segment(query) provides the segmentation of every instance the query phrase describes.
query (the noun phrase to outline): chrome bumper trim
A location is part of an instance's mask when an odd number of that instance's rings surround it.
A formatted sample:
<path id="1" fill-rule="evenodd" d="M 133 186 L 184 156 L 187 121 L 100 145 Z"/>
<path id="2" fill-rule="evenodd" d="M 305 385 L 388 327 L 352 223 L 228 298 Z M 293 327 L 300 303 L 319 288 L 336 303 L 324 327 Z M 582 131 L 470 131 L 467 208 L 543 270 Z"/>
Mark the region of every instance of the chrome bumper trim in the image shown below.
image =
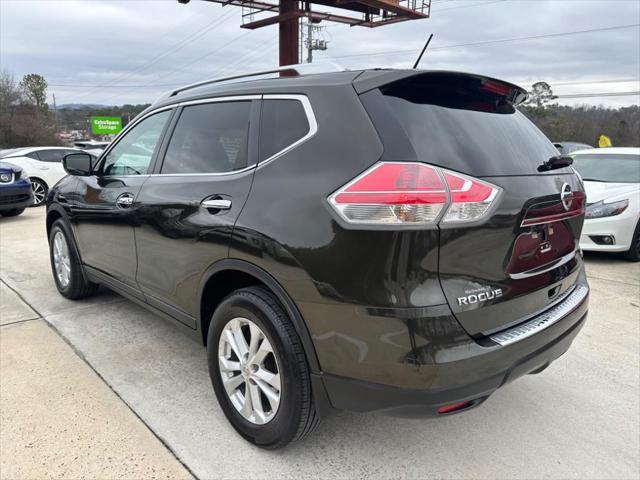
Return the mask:
<path id="1" fill-rule="evenodd" d="M 511 329 L 490 336 L 490 339 L 501 346 L 505 346 L 522 340 L 539 332 L 552 325 L 563 318 L 576 308 L 586 297 L 589 291 L 588 287 L 581 285 L 577 285 L 570 293 L 566 294 L 566 298 L 563 299 L 553 307 L 532 319 Z"/>
<path id="2" fill-rule="evenodd" d="M 516 273 L 509 274 L 510 278 L 516 280 L 529 278 L 544 273 L 548 272 L 557 268 L 571 261 L 576 256 L 577 250 L 575 250 L 545 265 L 539 267 L 535 269 L 524 272 Z"/>

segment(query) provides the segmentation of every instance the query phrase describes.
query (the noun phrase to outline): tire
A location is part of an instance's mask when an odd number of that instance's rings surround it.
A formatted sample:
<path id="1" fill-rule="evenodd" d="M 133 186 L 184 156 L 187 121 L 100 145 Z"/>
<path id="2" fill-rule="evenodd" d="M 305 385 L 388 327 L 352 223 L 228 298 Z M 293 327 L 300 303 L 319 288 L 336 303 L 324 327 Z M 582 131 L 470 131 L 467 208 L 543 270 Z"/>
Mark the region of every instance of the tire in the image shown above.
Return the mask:
<path id="1" fill-rule="evenodd" d="M 44 204 L 46 200 L 48 192 L 48 187 L 45 182 L 37 178 L 30 178 L 32 184 L 32 188 L 34 196 L 34 202 L 32 206 L 36 207 Z"/>
<path id="2" fill-rule="evenodd" d="M 291 442 L 301 439 L 315 429 L 319 423 L 319 417 L 314 406 L 308 367 L 303 347 L 291 321 L 274 295 L 263 287 L 248 287 L 234 292 L 225 298 L 214 312 L 208 333 L 207 353 L 210 376 L 219 403 L 228 420 L 239 434 L 251 443 L 266 449 L 282 448 Z M 241 330 L 245 348 L 251 352 L 252 346 L 251 339 L 256 333 L 255 326 L 264 337 L 258 336 L 261 341 L 252 350 L 257 353 L 243 362 L 236 361 L 239 356 L 228 340 L 230 332 Z M 240 405 L 243 396 L 249 390 L 249 398 L 257 398 L 250 393 L 259 392 L 260 408 L 249 417 L 246 409 L 243 415 Z M 265 386 L 264 372 L 276 373 L 280 382 L 272 381 Z M 221 371 L 221 358 L 237 367 Z M 277 391 L 279 402 L 275 409 L 271 400 Z M 232 383 L 236 389 L 231 396 L 226 391 Z M 228 387 L 223 384 L 223 374 Z M 264 354 L 270 348 L 272 353 Z"/>
<path id="3" fill-rule="evenodd" d="M 0 212 L 1 215 L 5 217 L 12 217 L 17 216 L 23 213 L 25 209 L 26 208 L 14 208 L 16 209 L 5 210 Z"/>
<path id="4" fill-rule="evenodd" d="M 75 300 L 85 298 L 92 295 L 96 292 L 98 285 L 88 281 L 85 276 L 77 255 L 72 243 L 67 228 L 62 220 L 58 219 L 53 224 L 50 232 L 49 239 L 50 263 L 56 286 L 61 295 L 69 299 Z M 59 263 L 56 259 L 56 252 L 58 253 Z"/>
<path id="5" fill-rule="evenodd" d="M 638 222 L 635 229 L 630 248 L 627 252 L 624 253 L 624 257 L 629 261 L 636 262 L 640 261 L 640 222 Z"/>

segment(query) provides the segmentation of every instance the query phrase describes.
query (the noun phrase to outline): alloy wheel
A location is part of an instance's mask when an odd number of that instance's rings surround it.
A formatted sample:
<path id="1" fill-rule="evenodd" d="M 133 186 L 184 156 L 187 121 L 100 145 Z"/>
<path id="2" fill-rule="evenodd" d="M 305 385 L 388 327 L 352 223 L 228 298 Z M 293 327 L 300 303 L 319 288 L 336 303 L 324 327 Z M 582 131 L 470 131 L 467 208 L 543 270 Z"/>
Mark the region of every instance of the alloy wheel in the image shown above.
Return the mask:
<path id="1" fill-rule="evenodd" d="M 281 378 L 277 360 L 272 346 L 263 331 L 253 322 L 245 318 L 236 317 L 229 321 L 222 330 L 218 347 L 218 360 L 220 373 L 225 391 L 235 409 L 248 421 L 257 425 L 263 425 L 272 420 L 277 413 L 281 398 Z"/>
<path id="2" fill-rule="evenodd" d="M 34 205 L 39 205 L 43 203 L 46 197 L 46 188 L 41 182 L 36 180 L 32 180 L 32 187 L 34 198 Z"/>
<path id="3" fill-rule="evenodd" d="M 66 288 L 70 282 L 71 270 L 69 251 L 66 239 L 64 235 L 61 231 L 57 231 L 54 236 L 53 243 L 53 260 L 56 276 L 61 287 Z"/>

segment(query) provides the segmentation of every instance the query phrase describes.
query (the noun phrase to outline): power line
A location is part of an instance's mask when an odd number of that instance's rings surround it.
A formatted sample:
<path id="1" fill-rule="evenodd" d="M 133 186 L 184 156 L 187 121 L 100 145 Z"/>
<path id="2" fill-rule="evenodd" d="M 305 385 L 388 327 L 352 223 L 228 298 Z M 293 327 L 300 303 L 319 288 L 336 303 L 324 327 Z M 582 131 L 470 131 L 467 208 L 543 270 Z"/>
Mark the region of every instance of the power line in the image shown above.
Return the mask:
<path id="1" fill-rule="evenodd" d="M 462 9 L 488 5 L 498 3 L 502 3 L 508 1 L 513 1 L 511 0 L 491 0 L 493 1 L 489 1 L 480 3 L 476 3 L 471 5 L 467 5 L 457 6 L 440 9 L 434 9 L 434 12 L 439 14 L 440 13 L 452 10 Z M 433 10 L 433 6 L 432 4 L 432 8 Z"/>
<path id="2" fill-rule="evenodd" d="M 633 78 L 629 79 L 611 79 L 601 80 L 581 81 L 555 82 L 548 82 L 551 86 L 556 87 L 554 86 L 575 85 L 598 84 L 603 83 L 613 83 L 636 82 L 640 82 L 640 78 Z"/>
<path id="3" fill-rule="evenodd" d="M 158 55 L 145 64 L 138 67 L 120 79 L 127 78 L 133 74 L 145 69 L 181 49 L 190 44 L 224 22 L 227 19 L 235 13 L 234 11 L 229 11 L 212 23 L 200 29 L 188 36 L 180 42 L 164 52 Z"/>
<path id="4" fill-rule="evenodd" d="M 511 42 L 532 40 L 548 38 L 552 38 L 598 32 L 640 27 L 640 24 L 630 24 L 628 25 L 622 25 L 575 31 L 563 32 L 522 37 L 517 37 L 502 39 L 457 44 L 435 47 L 431 47 L 428 51 L 440 50 L 463 47 L 468 47 Z M 344 58 L 363 57 L 377 56 L 393 54 L 397 55 L 412 54 L 416 54 L 420 49 L 412 49 L 410 50 L 400 50 L 344 55 L 327 57 L 334 59 Z"/>
<path id="5" fill-rule="evenodd" d="M 218 26 L 235 13 L 234 11 L 229 11 L 213 22 L 201 28 L 190 34 L 172 47 L 157 55 L 147 62 L 131 70 L 120 75 L 110 82 L 116 83 L 127 78 L 157 63 L 161 60 L 185 47 Z M 78 98 L 83 98 L 94 92 L 92 90 L 84 93 Z"/>
<path id="6" fill-rule="evenodd" d="M 588 98 L 605 97 L 628 96 L 640 96 L 640 90 L 636 91 L 622 92 L 612 92 L 590 93 L 581 93 L 561 95 L 557 95 L 556 98 Z"/>
<path id="7" fill-rule="evenodd" d="M 640 78 L 627 78 L 625 79 L 608 79 L 581 81 L 577 80 L 571 81 L 559 82 L 547 81 L 553 87 L 559 86 L 574 85 L 603 84 L 613 83 L 640 82 Z M 80 84 L 60 83 L 48 83 L 48 86 L 55 87 L 91 88 L 146 88 L 150 85 L 137 84 L 121 85 Z M 172 82 L 174 83 L 155 84 L 152 86 L 163 87 L 170 87 L 179 86 L 183 84 L 182 82 Z M 528 84 L 536 83 L 536 81 L 524 80 L 514 80 L 513 83 Z M 261 53 L 259 50 L 253 50 L 240 58 L 242 61 L 245 57 L 252 56 L 256 52 Z M 261 50 L 266 49 L 265 47 L 272 47 L 276 44 L 266 44 L 258 48 Z M 237 63 L 237 61 L 227 67 L 222 71 L 226 71 L 228 67 L 233 66 Z M 448 0 L 451 1 L 460 1 L 458 0 Z"/>
<path id="8" fill-rule="evenodd" d="M 251 51 L 244 55 L 239 59 L 216 73 L 220 76 L 230 74 L 236 71 L 241 71 L 246 64 L 253 62 L 256 58 L 260 57 L 278 45 L 274 42 L 272 43 L 267 43 Z"/>
<path id="9" fill-rule="evenodd" d="M 256 49 L 252 50 L 224 68 L 217 73 L 223 74 L 229 71 L 233 71 L 245 65 L 247 61 L 251 61 L 256 57 L 258 57 L 275 46 L 275 44 L 264 44 Z M 640 78 L 627 78 L 625 79 L 607 79 L 583 81 L 549 82 L 552 87 L 560 86 L 617 83 L 640 82 Z M 85 88 L 148 88 L 149 85 L 98 85 L 76 84 L 65 84 L 49 83 L 49 86 L 62 87 Z M 181 86 L 185 82 L 173 82 L 175 83 L 155 84 L 152 86 L 163 87 L 170 87 Z M 566 94 L 569 96 L 561 95 L 557 97 L 562 98 L 569 98 L 575 95 L 582 95 L 593 96 L 596 94 Z M 622 92 L 622 94 L 634 94 L 634 92 Z M 615 91 L 610 94 L 619 95 Z M 515 83 L 525 83 L 524 80 Z M 609 95 L 608 91 L 603 95 Z"/>
<path id="10" fill-rule="evenodd" d="M 222 45 L 212 51 L 208 52 L 185 64 L 178 67 L 159 77 L 161 79 L 169 77 L 180 71 L 182 71 L 188 67 L 201 60 L 219 51 L 238 40 L 239 40 L 250 34 L 253 31 L 248 31 L 233 38 L 229 41 Z M 143 87 L 149 87 L 162 86 L 162 84 L 149 83 L 147 84 L 141 86 Z M 113 99 L 117 99 L 117 96 L 111 96 L 106 98 L 105 103 L 107 103 Z M 177 84 L 178 85 L 184 85 L 184 82 Z M 176 86 L 174 85 L 168 85 L 171 86 Z"/>
<path id="11" fill-rule="evenodd" d="M 107 85 L 85 84 L 68 84 L 48 83 L 48 86 L 53 87 L 62 87 L 85 88 L 145 88 L 149 85 L 140 85 L 142 84 L 134 85 Z M 158 84 L 154 86 L 168 87 L 181 85 L 181 83 L 167 83 L 165 84 Z"/>
<path id="12" fill-rule="evenodd" d="M 239 40 L 253 32 L 251 30 L 235 37 L 229 41 L 210 52 L 206 53 L 187 63 L 179 67 L 172 70 L 166 74 L 159 77 L 160 78 L 166 78 L 171 76 L 179 71 L 181 71 L 202 60 L 207 57 L 211 56 L 229 45 Z M 155 86 L 154 82 L 146 85 L 147 86 Z"/>

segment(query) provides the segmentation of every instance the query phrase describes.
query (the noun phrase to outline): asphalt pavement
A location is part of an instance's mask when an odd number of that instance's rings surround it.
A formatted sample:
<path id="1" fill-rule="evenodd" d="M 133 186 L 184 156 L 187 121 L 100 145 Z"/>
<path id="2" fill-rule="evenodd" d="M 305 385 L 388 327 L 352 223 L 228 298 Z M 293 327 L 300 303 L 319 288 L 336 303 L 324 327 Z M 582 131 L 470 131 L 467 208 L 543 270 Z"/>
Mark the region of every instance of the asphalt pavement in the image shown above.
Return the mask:
<path id="1" fill-rule="evenodd" d="M 0 344 L 1 358 L 0 477 L 5 478 L 31 478 L 35 476 L 102 478 L 184 478 L 191 474 L 198 478 L 526 478 L 635 479 L 640 478 L 640 266 L 609 255 L 587 255 L 587 271 L 592 289 L 589 320 L 569 351 L 542 374 L 524 377 L 498 391 L 480 407 L 469 412 L 437 420 L 413 420 L 339 412 L 326 419 L 312 436 L 277 452 L 259 450 L 241 439 L 227 422 L 217 404 L 208 376 L 204 349 L 161 318 L 105 289 L 91 299 L 71 303 L 56 292 L 50 270 L 42 207 L 14 218 L 0 219 Z M 59 403 L 55 409 L 41 406 L 43 397 Z M 67 405 L 73 415 L 60 406 Z"/>

